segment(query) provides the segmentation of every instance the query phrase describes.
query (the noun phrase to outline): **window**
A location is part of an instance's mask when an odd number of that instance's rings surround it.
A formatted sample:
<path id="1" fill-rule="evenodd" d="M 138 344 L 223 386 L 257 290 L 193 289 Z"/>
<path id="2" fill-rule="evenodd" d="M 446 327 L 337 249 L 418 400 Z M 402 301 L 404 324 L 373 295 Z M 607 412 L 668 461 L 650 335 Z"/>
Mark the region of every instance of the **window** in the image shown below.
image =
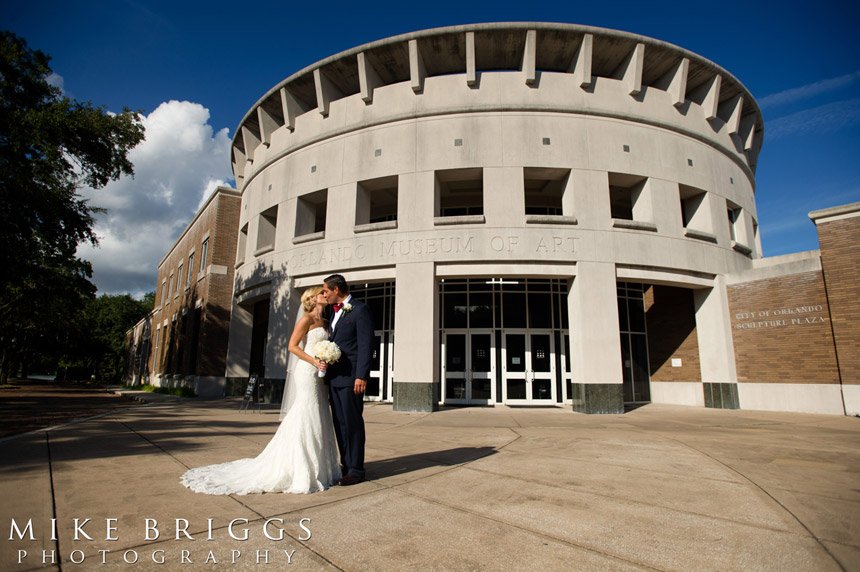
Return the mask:
<path id="1" fill-rule="evenodd" d="M 162 284 L 162 292 L 161 296 L 160 305 L 164 305 L 168 303 L 168 283 L 165 279 Z"/>
<path id="2" fill-rule="evenodd" d="M 327 188 L 298 197 L 297 205 L 295 237 L 299 237 L 324 233 L 326 222 L 327 196 Z"/>
<path id="3" fill-rule="evenodd" d="M 637 175 L 618 173 L 609 173 L 609 188 L 611 216 L 615 227 L 654 231 L 658 230 L 652 222 L 652 208 L 649 183 L 646 177 Z"/>
<path id="4" fill-rule="evenodd" d="M 609 173 L 609 184 L 611 215 L 613 219 L 635 220 L 634 213 L 634 207 L 640 199 L 647 179 L 639 176 L 615 173 Z"/>
<path id="5" fill-rule="evenodd" d="M 153 370 L 157 370 L 159 363 L 159 353 L 160 345 L 161 329 L 159 325 L 156 330 L 153 355 L 154 356 L 153 363 Z"/>
<path id="6" fill-rule="evenodd" d="M 709 199 L 706 191 L 685 185 L 679 185 L 679 195 L 682 225 L 686 231 L 685 235 L 697 238 L 703 238 L 715 241 L 716 237 L 713 234 L 713 225 Z"/>
<path id="7" fill-rule="evenodd" d="M 255 255 L 258 255 L 270 251 L 274 249 L 276 235 L 278 208 L 276 205 L 260 213 L 259 217 Z"/>
<path id="8" fill-rule="evenodd" d="M 739 226 L 741 219 L 741 208 L 733 203 L 727 201 L 727 213 L 730 235 L 731 240 L 739 242 Z"/>
<path id="9" fill-rule="evenodd" d="M 559 216 L 563 215 L 563 200 L 567 188 L 570 173 L 570 169 L 543 168 L 527 167 L 523 169 L 525 200 L 525 215 L 542 215 Z"/>
<path id="10" fill-rule="evenodd" d="M 237 244 L 237 253 L 236 266 L 241 265 L 244 261 L 247 244 L 248 225 L 247 223 L 240 229 Z"/>
<path id="11" fill-rule="evenodd" d="M 753 253 L 748 241 L 749 237 L 745 224 L 745 218 L 742 207 L 732 202 L 727 200 L 727 215 L 731 240 L 731 245 L 734 250 L 749 256 Z"/>
<path id="12" fill-rule="evenodd" d="M 358 182 L 357 186 L 356 207 L 356 216 L 355 225 L 361 225 L 397 221 L 398 191 L 398 176 L 390 176 Z"/>
<path id="13" fill-rule="evenodd" d="M 178 296 L 180 292 L 180 287 L 182 280 L 182 275 L 183 265 L 181 262 L 178 266 L 177 271 L 175 277 L 176 279 L 174 287 L 174 297 Z"/>
<path id="14" fill-rule="evenodd" d="M 451 217 L 472 216 L 481 217 L 473 222 L 483 222 L 483 173 L 481 168 L 467 168 L 436 171 L 435 192 L 436 217 Z"/>
<path id="15" fill-rule="evenodd" d="M 186 288 L 190 288 L 193 282 L 194 274 L 194 254 L 193 252 L 189 255 L 188 264 L 188 271 L 187 275 Z"/>
<path id="16" fill-rule="evenodd" d="M 205 272 L 206 268 L 208 253 L 209 242 L 209 238 L 205 238 L 203 242 L 201 248 L 200 268 L 200 272 Z"/>
<path id="17" fill-rule="evenodd" d="M 174 289 L 174 275 L 172 272 L 169 276 L 168 281 L 168 299 L 172 293 L 173 295 Z"/>

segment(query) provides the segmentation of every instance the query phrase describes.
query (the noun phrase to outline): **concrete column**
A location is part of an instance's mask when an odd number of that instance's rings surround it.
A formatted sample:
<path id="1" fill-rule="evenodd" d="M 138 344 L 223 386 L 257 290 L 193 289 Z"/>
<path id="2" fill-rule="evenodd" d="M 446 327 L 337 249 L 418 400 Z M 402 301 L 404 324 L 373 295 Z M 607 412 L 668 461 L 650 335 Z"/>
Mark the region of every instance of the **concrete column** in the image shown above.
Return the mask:
<path id="1" fill-rule="evenodd" d="M 680 213 L 680 197 L 677 183 L 660 179 L 652 179 L 648 181 L 652 211 L 650 221 L 656 224 L 660 234 L 676 236 L 683 235 L 682 223 Z"/>
<path id="2" fill-rule="evenodd" d="M 225 376 L 227 377 L 228 391 L 231 383 L 244 383 L 249 374 L 249 367 L 253 318 L 253 314 L 250 309 L 238 304 L 233 300 L 228 338 Z"/>
<path id="3" fill-rule="evenodd" d="M 696 326 L 704 394 L 706 407 L 735 409 L 739 408 L 737 385 L 737 375 L 726 287 L 723 277 L 717 276 L 713 288 L 694 290 L 694 297 Z"/>
<path id="4" fill-rule="evenodd" d="M 435 410 L 438 402 L 439 358 L 439 346 L 438 291 L 433 262 L 396 264 L 395 337 L 396 342 L 395 369 L 393 388 L 394 411 L 427 412 Z"/>
<path id="5" fill-rule="evenodd" d="M 435 190 L 435 176 L 433 171 L 424 171 L 416 173 L 409 173 L 399 176 L 398 203 L 398 232 L 433 229 Z"/>
<path id="6" fill-rule="evenodd" d="M 483 173 L 483 200 L 485 216 L 487 225 L 491 227 L 506 227 L 521 228 L 525 220 L 525 204 L 523 170 L 521 167 L 498 167 L 496 168 L 484 168 Z"/>
<path id="7" fill-rule="evenodd" d="M 274 383 L 283 381 L 285 377 L 288 358 L 288 345 L 290 336 L 294 327 L 295 315 L 300 304 L 301 289 L 292 288 L 292 281 L 285 272 L 273 274 L 271 295 L 269 301 L 269 314 L 267 338 L 265 354 L 265 366 L 266 378 Z"/>
<path id="8" fill-rule="evenodd" d="M 577 263 L 577 272 L 568 295 L 571 355 L 573 368 L 574 401 L 573 410 L 585 413 L 623 413 L 623 383 L 617 303 L 615 267 L 613 263 L 587 262 Z"/>
<path id="9" fill-rule="evenodd" d="M 577 218 L 580 228 L 599 229 L 611 229 L 611 213 L 609 192 L 608 175 L 606 171 L 599 171 L 576 169 L 572 169 L 569 182 L 569 190 L 574 191 L 572 196 L 574 209 L 572 214 Z"/>
<path id="10" fill-rule="evenodd" d="M 350 239 L 354 237 L 354 231 L 357 187 L 356 183 L 352 183 L 328 188 L 326 216 L 325 240 Z"/>

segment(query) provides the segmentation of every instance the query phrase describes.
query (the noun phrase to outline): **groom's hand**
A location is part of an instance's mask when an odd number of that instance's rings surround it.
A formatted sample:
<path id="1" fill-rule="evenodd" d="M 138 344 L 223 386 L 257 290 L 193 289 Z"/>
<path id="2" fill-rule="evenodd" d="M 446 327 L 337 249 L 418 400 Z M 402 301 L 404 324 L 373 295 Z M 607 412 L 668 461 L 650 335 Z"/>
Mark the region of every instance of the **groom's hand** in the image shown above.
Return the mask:
<path id="1" fill-rule="evenodd" d="M 363 394 L 366 389 L 366 381 L 362 379 L 356 379 L 354 387 L 354 393 L 358 395 Z"/>

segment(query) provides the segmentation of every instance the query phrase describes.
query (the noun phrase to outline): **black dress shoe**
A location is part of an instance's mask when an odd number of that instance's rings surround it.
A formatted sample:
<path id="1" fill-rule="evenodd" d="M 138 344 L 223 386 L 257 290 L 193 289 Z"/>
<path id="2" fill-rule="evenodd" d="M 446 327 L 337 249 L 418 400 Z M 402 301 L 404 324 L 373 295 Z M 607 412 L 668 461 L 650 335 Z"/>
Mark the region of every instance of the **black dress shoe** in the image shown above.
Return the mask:
<path id="1" fill-rule="evenodd" d="M 364 477 L 360 477 L 355 475 L 346 475 L 339 480 L 338 483 L 339 486 L 349 486 L 357 484 L 364 481 Z"/>

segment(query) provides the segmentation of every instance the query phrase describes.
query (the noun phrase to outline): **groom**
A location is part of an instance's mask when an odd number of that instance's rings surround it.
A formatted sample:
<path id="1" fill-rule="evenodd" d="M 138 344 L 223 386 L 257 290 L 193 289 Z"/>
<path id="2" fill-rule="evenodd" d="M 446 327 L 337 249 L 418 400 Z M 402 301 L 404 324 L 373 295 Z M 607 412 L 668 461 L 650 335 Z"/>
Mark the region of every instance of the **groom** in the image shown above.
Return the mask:
<path id="1" fill-rule="evenodd" d="M 337 484 L 347 486 L 362 482 L 365 476 L 364 463 L 365 431 L 363 417 L 363 398 L 370 372 L 374 332 L 372 316 L 369 309 L 363 302 L 353 299 L 349 291 L 349 287 L 342 275 L 334 274 L 324 280 L 322 292 L 332 310 L 329 317 L 332 330 L 331 339 L 341 350 L 342 354 L 339 360 L 327 368 L 326 378 L 329 384 L 329 394 L 343 477 Z"/>

